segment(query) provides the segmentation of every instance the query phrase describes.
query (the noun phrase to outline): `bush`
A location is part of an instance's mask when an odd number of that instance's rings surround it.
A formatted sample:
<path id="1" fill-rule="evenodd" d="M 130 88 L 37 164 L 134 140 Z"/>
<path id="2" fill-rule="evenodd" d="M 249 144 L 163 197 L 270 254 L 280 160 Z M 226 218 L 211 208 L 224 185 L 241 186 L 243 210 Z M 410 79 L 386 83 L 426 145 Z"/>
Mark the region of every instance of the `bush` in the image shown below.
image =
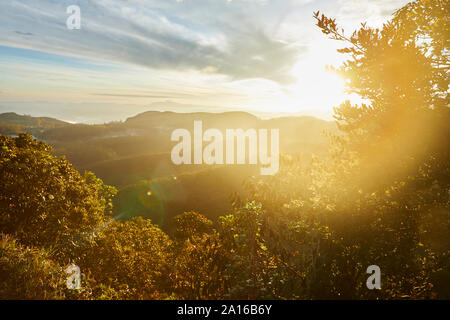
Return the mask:
<path id="1" fill-rule="evenodd" d="M 66 276 L 60 266 L 54 261 L 49 258 L 49 254 L 44 250 L 21 245 L 12 237 L 4 234 L 0 234 L 0 299 L 60 299 L 64 298 L 63 292 L 65 285 Z"/>

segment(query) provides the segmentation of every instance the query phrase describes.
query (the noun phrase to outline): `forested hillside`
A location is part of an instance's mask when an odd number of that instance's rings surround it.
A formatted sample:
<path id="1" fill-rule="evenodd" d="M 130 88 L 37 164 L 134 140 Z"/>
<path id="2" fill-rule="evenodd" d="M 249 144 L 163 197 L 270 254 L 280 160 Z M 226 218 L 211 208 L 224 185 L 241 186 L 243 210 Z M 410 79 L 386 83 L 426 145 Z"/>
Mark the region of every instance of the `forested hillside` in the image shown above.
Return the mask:
<path id="1" fill-rule="evenodd" d="M 35 136 L 53 146 L 53 154 L 66 157 L 80 172 L 91 171 L 108 184 L 116 187 L 119 191 L 116 201 L 123 203 L 123 194 L 127 194 L 126 202 L 139 201 L 140 190 L 139 185 L 151 185 L 160 186 L 177 179 L 175 190 L 165 189 L 164 211 L 167 216 L 164 223 L 161 218 L 154 221 L 166 230 L 170 232 L 170 218 L 185 211 L 194 210 L 204 212 L 206 216 L 213 219 L 225 211 L 231 210 L 231 198 L 234 193 L 243 192 L 242 185 L 246 178 L 258 174 L 257 166 L 231 166 L 227 168 L 212 168 L 208 165 L 173 165 L 170 152 L 175 143 L 170 140 L 171 131 L 182 127 L 192 131 L 194 120 L 203 120 L 204 131 L 208 128 L 216 128 L 224 132 L 228 128 L 251 128 L 280 129 L 280 148 L 282 152 L 291 154 L 306 160 L 310 159 L 312 155 L 327 156 L 328 141 L 324 133 L 332 134 L 337 132 L 337 126 L 333 123 L 311 117 L 288 117 L 263 120 L 245 112 L 211 113 L 188 113 L 158 112 L 150 111 L 131 117 L 122 122 L 107 123 L 102 125 L 70 124 L 54 120 L 55 126 L 50 127 L 42 125 L 35 129 L 41 118 L 22 116 L 11 117 L 4 113 L 3 118 L 13 124 L 20 119 L 22 124 L 16 134 L 23 132 L 33 132 Z M 155 217 L 154 209 L 136 206 L 128 209 L 124 217 L 143 216 Z M 183 195 L 176 199 L 172 194 L 182 189 Z M 130 189 L 134 198 L 130 199 Z"/>

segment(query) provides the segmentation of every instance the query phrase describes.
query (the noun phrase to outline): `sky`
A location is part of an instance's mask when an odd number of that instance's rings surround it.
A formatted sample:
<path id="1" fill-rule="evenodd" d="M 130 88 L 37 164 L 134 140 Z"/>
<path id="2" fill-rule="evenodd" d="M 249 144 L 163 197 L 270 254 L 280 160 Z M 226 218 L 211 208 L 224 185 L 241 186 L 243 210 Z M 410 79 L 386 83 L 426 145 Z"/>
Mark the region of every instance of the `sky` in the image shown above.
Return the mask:
<path id="1" fill-rule="evenodd" d="M 408 2 L 403 0 L 9 0 L 0 0 L 0 112 L 13 112 L 38 116 L 48 116 L 72 122 L 99 123 L 122 120 L 148 110 L 191 112 L 247 111 L 263 117 L 290 115 L 310 115 L 325 119 L 332 119 L 332 109 L 347 99 L 358 103 L 358 97 L 345 94 L 343 80 L 325 69 L 327 65 L 339 66 L 345 57 L 335 51 L 343 45 L 328 38 L 316 27 L 312 14 L 318 10 L 334 18 L 350 34 L 362 21 L 377 27 L 389 19 L 394 11 Z M 68 17 L 67 6 L 79 5 L 81 16 L 81 28 L 70 30 L 66 24 Z"/>

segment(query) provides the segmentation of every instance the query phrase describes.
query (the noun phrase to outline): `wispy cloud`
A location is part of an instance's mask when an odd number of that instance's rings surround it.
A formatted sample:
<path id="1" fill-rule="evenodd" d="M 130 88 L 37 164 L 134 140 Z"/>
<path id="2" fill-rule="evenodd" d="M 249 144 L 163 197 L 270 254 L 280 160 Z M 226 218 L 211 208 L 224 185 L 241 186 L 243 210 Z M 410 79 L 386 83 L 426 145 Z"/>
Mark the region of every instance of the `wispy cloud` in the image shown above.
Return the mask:
<path id="1" fill-rule="evenodd" d="M 33 36 L 34 34 L 30 32 L 14 31 L 16 33 L 23 36 Z"/>
<path id="2" fill-rule="evenodd" d="M 298 57 L 306 48 L 275 38 L 268 33 L 270 24 L 277 22 L 273 18 L 267 17 L 268 1 L 252 0 L 239 0 L 232 3 L 225 0 L 167 1 L 130 1 L 108 0 L 91 1 L 83 0 L 77 1 L 82 13 L 82 30 L 68 30 L 65 26 L 67 15 L 65 10 L 73 1 L 42 0 L 38 2 L 29 0 L 15 1 L 1 1 L 0 10 L 9 13 L 2 17 L 1 24 L 0 43 L 51 52 L 84 57 L 94 57 L 140 65 L 154 69 L 170 69 L 181 70 L 190 69 L 226 75 L 232 79 L 265 78 L 284 83 L 291 81 L 289 72 Z M 276 9 L 281 5 L 272 4 Z"/>

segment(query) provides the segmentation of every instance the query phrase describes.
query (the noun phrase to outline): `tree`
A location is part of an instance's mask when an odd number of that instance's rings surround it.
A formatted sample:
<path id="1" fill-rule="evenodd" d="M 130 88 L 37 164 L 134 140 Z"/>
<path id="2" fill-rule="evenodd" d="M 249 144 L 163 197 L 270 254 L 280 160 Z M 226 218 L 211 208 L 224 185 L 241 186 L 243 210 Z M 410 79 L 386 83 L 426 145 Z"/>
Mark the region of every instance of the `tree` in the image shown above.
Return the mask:
<path id="1" fill-rule="evenodd" d="M 176 230 L 174 237 L 175 240 L 170 250 L 174 263 L 171 271 L 172 287 L 177 298 L 188 299 L 218 299 L 222 298 L 226 291 L 226 277 L 224 274 L 225 267 L 229 261 L 223 250 L 223 246 L 218 232 L 213 227 L 213 223 L 204 216 L 195 212 L 186 212 L 173 218 Z"/>
<path id="2" fill-rule="evenodd" d="M 5 233 L 12 234 L 24 244 L 50 248 L 57 247 L 62 259 L 70 259 L 72 250 L 76 244 L 92 236 L 96 229 L 108 220 L 107 214 L 112 210 L 112 198 L 116 191 L 113 187 L 106 186 L 90 172 L 82 177 L 66 159 L 52 156 L 50 145 L 32 139 L 30 135 L 22 134 L 15 138 L 0 136 L 0 178 L 2 182 L 0 186 L 0 231 Z"/>
<path id="3" fill-rule="evenodd" d="M 448 151 L 446 138 L 449 133 L 448 123 L 450 119 L 448 90 L 449 86 L 449 10 L 444 1 L 438 0 L 421 0 L 411 2 L 396 12 L 393 18 L 380 29 L 371 28 L 364 24 L 348 38 L 339 28 L 335 20 L 317 12 L 314 14 L 319 28 L 333 39 L 347 43 L 346 47 L 338 51 L 350 57 L 340 68 L 335 69 L 346 81 L 348 92 L 357 94 L 369 103 L 358 105 L 352 105 L 347 101 L 335 109 L 335 117 L 339 124 L 341 130 L 347 134 L 345 148 L 358 153 L 365 184 L 369 180 L 386 182 L 388 177 L 394 178 L 415 170 L 425 162 L 434 159 L 448 164 Z"/>
<path id="4" fill-rule="evenodd" d="M 126 299 L 161 299 L 169 296 L 172 290 L 168 287 L 169 279 L 169 250 L 171 243 L 170 238 L 149 220 L 137 217 L 127 221 L 116 221 L 112 219 L 96 232 L 97 236 L 89 242 L 85 242 L 78 252 L 75 262 L 81 269 L 89 273 L 95 282 L 92 286 L 93 296 L 98 297 L 104 295 L 104 288 L 111 288 L 113 298 Z"/>
<path id="5" fill-rule="evenodd" d="M 206 233 L 210 233 L 212 230 L 212 222 L 204 216 L 196 212 L 185 212 L 184 214 L 178 215 L 173 218 L 175 226 L 175 237 L 180 240 L 191 239 L 197 236 L 201 236 Z"/>

